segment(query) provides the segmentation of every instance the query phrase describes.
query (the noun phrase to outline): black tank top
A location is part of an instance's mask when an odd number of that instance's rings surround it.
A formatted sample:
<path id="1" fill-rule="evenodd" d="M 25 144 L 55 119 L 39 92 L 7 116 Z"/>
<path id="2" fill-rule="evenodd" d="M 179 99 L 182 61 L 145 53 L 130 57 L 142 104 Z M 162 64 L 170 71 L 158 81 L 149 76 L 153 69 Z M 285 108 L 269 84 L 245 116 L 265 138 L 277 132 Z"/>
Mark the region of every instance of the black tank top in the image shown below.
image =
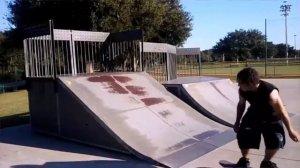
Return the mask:
<path id="1" fill-rule="evenodd" d="M 247 111 L 244 118 L 246 117 L 247 118 L 251 120 L 249 121 L 256 122 L 270 122 L 277 121 L 279 120 L 278 116 L 275 115 L 275 112 L 269 103 L 270 99 L 270 95 L 273 90 L 275 89 L 279 91 L 277 87 L 272 84 L 262 80 L 260 80 L 260 84 L 256 91 L 242 91 L 240 88 L 239 91 L 240 95 L 251 104 Z"/>

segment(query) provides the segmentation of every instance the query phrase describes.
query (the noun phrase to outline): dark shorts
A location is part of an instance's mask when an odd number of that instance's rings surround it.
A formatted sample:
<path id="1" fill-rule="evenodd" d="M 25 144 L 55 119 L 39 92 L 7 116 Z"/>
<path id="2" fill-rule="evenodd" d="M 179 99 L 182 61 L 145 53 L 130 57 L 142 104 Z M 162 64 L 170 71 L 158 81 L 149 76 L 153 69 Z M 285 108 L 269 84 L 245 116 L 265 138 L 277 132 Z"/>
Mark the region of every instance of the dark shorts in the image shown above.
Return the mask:
<path id="1" fill-rule="evenodd" d="M 266 123 L 259 123 L 261 124 L 246 122 L 242 122 L 239 130 L 237 134 L 238 146 L 239 144 L 240 149 L 259 149 L 261 139 L 261 135 L 263 136 L 266 148 L 267 149 L 276 149 L 283 148 L 285 144 L 285 135 L 283 126 L 281 121 L 274 121 L 276 122 Z"/>

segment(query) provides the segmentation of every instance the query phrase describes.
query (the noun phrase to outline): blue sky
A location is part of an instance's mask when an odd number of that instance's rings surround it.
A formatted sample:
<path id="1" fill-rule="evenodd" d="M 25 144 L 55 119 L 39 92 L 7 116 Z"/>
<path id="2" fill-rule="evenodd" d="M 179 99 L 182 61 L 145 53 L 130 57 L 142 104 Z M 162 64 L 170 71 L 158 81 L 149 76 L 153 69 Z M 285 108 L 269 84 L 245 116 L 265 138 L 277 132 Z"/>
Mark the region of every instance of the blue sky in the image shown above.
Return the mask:
<path id="1" fill-rule="evenodd" d="M 9 26 L 7 20 L 6 22 L 6 17 L 9 13 L 8 8 L 7 10 L 7 5 L 6 0 L 0 0 L 0 31 L 1 31 L 9 29 Z"/>
<path id="2" fill-rule="evenodd" d="M 264 26 L 264 20 L 267 19 L 267 29 L 268 41 L 272 41 L 276 44 L 285 42 L 284 16 L 281 16 L 280 7 L 284 2 L 281 0 L 181 0 L 184 10 L 189 12 L 193 18 L 193 29 L 191 33 L 191 37 L 188 38 L 183 47 L 200 47 L 202 50 L 209 49 L 215 45 L 218 41 L 226 36 L 228 32 L 232 32 L 238 29 L 258 29 L 264 34 L 265 29 Z M 288 17 L 288 41 L 289 45 L 294 46 L 294 36 L 296 33 L 296 41 L 297 49 L 299 49 L 300 43 L 300 0 L 287 0 L 287 4 L 292 4 L 290 15 Z M 9 29 L 9 25 L 5 19 L 8 13 L 6 0 L 0 0 L 0 31 Z"/>
<path id="3" fill-rule="evenodd" d="M 182 0 L 183 8 L 193 16 L 193 26 L 192 35 L 186 42 L 184 46 L 187 47 L 200 47 L 201 50 L 208 49 L 215 45 L 218 41 L 226 36 L 228 32 L 232 32 L 238 29 L 258 29 L 265 35 L 265 19 L 267 19 L 267 29 L 268 41 L 272 41 L 276 44 L 281 43 L 285 43 L 285 34 L 284 17 L 281 16 L 280 7 L 284 2 L 281 0 Z M 297 41 L 295 45 L 300 46 L 300 0 L 288 0 L 287 4 L 291 4 L 291 11 L 288 17 L 288 43 L 294 47 L 294 35 L 296 34 Z"/>

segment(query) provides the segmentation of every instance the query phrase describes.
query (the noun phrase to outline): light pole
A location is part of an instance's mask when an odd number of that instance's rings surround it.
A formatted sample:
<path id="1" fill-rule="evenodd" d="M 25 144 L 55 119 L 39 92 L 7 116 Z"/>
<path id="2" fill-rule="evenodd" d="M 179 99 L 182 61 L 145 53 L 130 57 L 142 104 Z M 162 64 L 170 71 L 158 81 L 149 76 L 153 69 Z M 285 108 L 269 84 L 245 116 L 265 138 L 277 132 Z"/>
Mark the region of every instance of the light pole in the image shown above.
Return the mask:
<path id="1" fill-rule="evenodd" d="M 267 19 L 265 19 L 265 78 L 267 75 L 267 58 L 268 54 L 267 49 L 268 51 L 267 42 Z"/>
<path id="2" fill-rule="evenodd" d="M 286 58 L 286 62 L 288 65 L 288 44 L 287 40 L 288 42 L 287 35 L 287 16 L 290 14 L 287 12 L 290 12 L 291 7 L 292 6 L 285 3 L 288 1 L 283 1 L 284 4 L 280 6 L 281 11 L 280 9 L 280 11 L 284 13 L 282 14 L 285 18 L 285 32 L 286 48 L 286 53 L 285 51 Z"/>
<path id="3" fill-rule="evenodd" d="M 295 57 L 296 58 L 298 54 L 297 50 L 296 46 L 297 48 L 296 43 L 296 36 L 298 35 L 294 34 L 294 48 L 296 52 Z"/>

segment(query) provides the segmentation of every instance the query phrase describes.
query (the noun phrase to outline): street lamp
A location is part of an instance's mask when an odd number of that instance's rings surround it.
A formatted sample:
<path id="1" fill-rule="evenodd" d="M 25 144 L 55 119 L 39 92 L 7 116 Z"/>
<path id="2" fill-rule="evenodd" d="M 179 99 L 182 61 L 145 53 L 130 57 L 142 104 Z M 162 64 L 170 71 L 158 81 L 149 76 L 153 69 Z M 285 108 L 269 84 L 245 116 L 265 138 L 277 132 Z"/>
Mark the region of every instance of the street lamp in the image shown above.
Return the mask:
<path id="1" fill-rule="evenodd" d="M 286 58 L 286 62 L 288 65 L 288 44 L 287 40 L 288 42 L 287 35 L 287 16 L 288 16 L 292 5 L 289 5 L 285 3 L 288 1 L 283 1 L 284 4 L 280 6 L 281 11 L 280 9 L 280 11 L 284 13 L 281 15 L 285 16 L 285 32 L 286 48 L 286 53 L 285 51 Z"/>
<path id="2" fill-rule="evenodd" d="M 294 50 L 296 51 L 295 58 L 296 58 L 298 54 L 296 46 L 296 37 L 297 35 L 295 33 L 294 38 Z"/>

